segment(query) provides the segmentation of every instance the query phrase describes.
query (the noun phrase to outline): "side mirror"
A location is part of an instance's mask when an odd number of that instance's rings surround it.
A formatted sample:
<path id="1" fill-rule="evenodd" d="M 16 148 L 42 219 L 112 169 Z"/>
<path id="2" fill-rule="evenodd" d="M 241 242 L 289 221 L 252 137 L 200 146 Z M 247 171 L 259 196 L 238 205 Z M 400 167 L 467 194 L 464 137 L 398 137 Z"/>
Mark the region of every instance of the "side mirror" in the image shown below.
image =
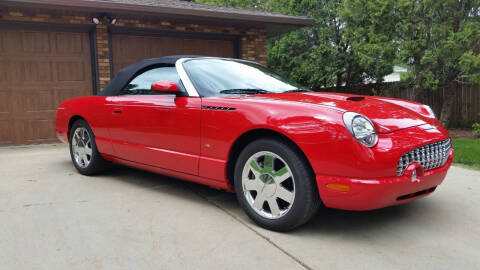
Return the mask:
<path id="1" fill-rule="evenodd" d="M 152 91 L 156 91 L 164 93 L 176 93 L 179 91 L 178 87 L 176 83 L 172 81 L 160 80 L 161 81 L 156 81 L 152 84 L 151 89 Z"/>

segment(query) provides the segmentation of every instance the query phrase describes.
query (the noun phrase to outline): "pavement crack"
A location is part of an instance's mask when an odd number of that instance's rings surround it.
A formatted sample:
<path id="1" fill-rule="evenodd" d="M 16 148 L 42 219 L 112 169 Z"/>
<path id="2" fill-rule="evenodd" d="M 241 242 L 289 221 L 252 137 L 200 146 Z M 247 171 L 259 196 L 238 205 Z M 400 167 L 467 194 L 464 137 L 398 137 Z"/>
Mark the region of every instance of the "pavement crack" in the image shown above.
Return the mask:
<path id="1" fill-rule="evenodd" d="M 36 203 L 24 204 L 23 207 L 39 206 L 43 206 L 48 205 L 50 206 L 54 204 L 53 202 L 49 202 L 45 203 Z"/>
<path id="2" fill-rule="evenodd" d="M 185 185 L 187 189 L 188 189 L 194 193 L 194 194 L 210 203 L 238 222 L 245 227 L 263 239 L 282 253 L 290 258 L 296 262 L 305 269 L 309 270 L 313 270 L 314 269 L 303 262 L 297 257 L 281 247 L 273 241 L 268 237 L 262 234 L 253 228 L 248 224 L 244 221 L 233 214 L 214 201 L 210 200 L 208 197 L 204 196 L 195 190 L 186 185 Z"/>
<path id="3" fill-rule="evenodd" d="M 43 203 L 31 203 L 23 204 L 24 209 L 25 208 L 35 206 L 51 206 L 64 203 L 66 202 L 45 202 Z M 87 200 L 78 200 L 73 203 L 86 203 L 89 201 Z"/>

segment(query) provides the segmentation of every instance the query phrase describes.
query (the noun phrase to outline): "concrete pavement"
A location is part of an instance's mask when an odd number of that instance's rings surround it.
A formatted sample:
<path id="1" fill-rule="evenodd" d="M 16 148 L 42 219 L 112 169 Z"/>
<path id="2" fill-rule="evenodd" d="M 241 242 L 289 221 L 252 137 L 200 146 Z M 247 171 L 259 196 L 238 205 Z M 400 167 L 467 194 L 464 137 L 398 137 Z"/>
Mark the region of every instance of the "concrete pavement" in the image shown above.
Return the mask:
<path id="1" fill-rule="evenodd" d="M 480 269 L 480 172 L 454 167 L 450 171 L 444 183 L 430 196 L 405 205 L 367 212 L 352 212 L 323 209 L 311 222 L 290 233 L 276 233 L 259 228 L 249 220 L 239 207 L 233 194 L 154 174 L 118 166 L 102 176 L 88 177 L 79 175 L 71 163 L 66 144 L 0 148 L 0 269 L 311 269 Z"/>

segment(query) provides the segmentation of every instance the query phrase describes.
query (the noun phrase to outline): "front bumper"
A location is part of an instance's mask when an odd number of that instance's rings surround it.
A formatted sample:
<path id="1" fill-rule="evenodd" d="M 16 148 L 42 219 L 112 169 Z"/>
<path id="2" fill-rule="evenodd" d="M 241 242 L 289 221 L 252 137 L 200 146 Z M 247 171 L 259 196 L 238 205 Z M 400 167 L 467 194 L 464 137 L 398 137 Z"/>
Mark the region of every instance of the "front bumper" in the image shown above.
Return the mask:
<path id="1" fill-rule="evenodd" d="M 386 178 L 372 179 L 359 179 L 325 176 L 317 175 L 316 178 L 320 196 L 325 206 L 331 208 L 350 210 L 371 210 L 404 203 L 423 197 L 433 192 L 437 186 L 441 184 L 446 175 L 448 170 L 451 165 L 454 152 L 451 148 L 447 161 L 444 166 L 434 169 L 425 172 L 419 163 L 413 164 L 407 168 L 402 176 Z M 329 184 L 339 184 L 345 187 L 349 187 L 347 191 L 334 190 L 326 186 Z M 416 170 L 417 176 L 412 182 L 412 174 Z"/>

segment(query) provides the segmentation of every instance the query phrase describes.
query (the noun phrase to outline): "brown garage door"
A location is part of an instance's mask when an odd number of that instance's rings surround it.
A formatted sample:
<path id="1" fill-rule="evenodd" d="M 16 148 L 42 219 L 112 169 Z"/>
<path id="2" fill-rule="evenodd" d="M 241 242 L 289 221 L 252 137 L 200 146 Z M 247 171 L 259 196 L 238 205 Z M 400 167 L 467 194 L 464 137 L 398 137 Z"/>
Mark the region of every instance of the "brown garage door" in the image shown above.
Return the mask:
<path id="1" fill-rule="evenodd" d="M 230 40 L 218 40 L 196 39 L 169 37 L 140 36 L 119 34 L 112 35 L 113 59 L 113 70 L 115 75 L 121 68 L 145 59 L 165 56 L 170 55 L 179 55 L 183 54 L 190 55 L 200 55 L 226 57 L 234 57 L 234 41 Z"/>
<path id="2" fill-rule="evenodd" d="M 62 101 L 69 98 L 88 95 L 92 95 L 92 84 L 91 61 L 89 37 L 87 33 L 53 32 L 0 29 L 0 144 L 18 144 L 41 143 L 55 140 L 54 124 L 55 110 Z"/>

